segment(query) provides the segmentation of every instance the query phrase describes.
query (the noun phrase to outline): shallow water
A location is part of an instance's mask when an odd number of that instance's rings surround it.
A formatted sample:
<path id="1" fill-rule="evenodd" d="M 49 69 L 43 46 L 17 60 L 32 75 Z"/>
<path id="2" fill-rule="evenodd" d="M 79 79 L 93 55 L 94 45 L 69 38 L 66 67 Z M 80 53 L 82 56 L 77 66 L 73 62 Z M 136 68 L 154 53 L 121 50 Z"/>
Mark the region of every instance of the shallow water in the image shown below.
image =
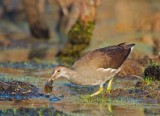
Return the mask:
<path id="1" fill-rule="evenodd" d="M 52 93 L 50 94 L 45 93 L 43 89 L 46 82 L 50 76 L 52 72 L 52 68 L 54 67 L 54 64 L 49 64 L 28 62 L 24 63 L 25 62 L 17 63 L 6 63 L 8 64 L 2 63 L 0 65 L 0 80 L 7 81 L 11 81 L 15 80 L 17 81 L 28 82 L 34 85 L 39 88 L 39 93 L 43 95 L 37 97 L 37 96 L 23 100 L 4 101 L 0 101 L 0 115 L 23 115 L 21 114 L 30 115 L 89 115 L 87 116 L 94 115 L 125 115 L 130 116 L 135 115 L 142 116 L 147 114 L 154 115 L 159 115 L 160 111 L 160 108 L 158 104 L 146 104 L 138 103 L 137 101 L 133 100 L 113 100 L 115 101 L 108 100 L 108 102 L 96 103 L 82 103 L 82 101 L 80 97 L 80 95 L 87 95 L 92 93 L 98 89 L 98 87 L 94 87 L 75 85 L 70 83 L 64 79 L 58 79 L 58 80 L 54 82 L 54 87 Z M 135 82 L 136 82 L 136 79 L 115 79 L 113 86 L 114 88 L 133 87 Z"/>

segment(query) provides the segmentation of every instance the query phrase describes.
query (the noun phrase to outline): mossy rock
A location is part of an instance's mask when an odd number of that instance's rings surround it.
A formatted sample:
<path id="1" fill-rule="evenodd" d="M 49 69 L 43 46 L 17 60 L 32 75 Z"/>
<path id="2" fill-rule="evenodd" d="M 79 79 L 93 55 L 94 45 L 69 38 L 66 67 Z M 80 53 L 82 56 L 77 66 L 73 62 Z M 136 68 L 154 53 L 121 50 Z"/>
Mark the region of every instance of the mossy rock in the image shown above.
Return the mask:
<path id="1" fill-rule="evenodd" d="M 58 54 L 57 56 L 59 57 L 58 60 L 58 62 L 65 64 L 73 64 L 74 61 L 79 58 L 82 51 L 86 48 L 87 48 L 90 43 L 90 41 L 92 37 L 92 33 L 95 26 L 95 22 L 93 21 L 94 22 L 90 22 L 84 23 L 83 21 L 79 20 L 77 20 L 77 21 L 72 27 L 68 34 L 68 38 L 69 38 L 68 42 L 64 47 Z"/>
<path id="2" fill-rule="evenodd" d="M 92 33 L 95 26 L 95 23 L 93 22 L 83 23 L 83 21 L 78 20 L 73 26 L 69 32 L 68 34 L 69 40 L 70 43 L 74 44 L 89 43 L 92 36 Z"/>
<path id="3" fill-rule="evenodd" d="M 31 98 L 33 97 L 37 97 L 41 96 L 39 92 L 38 94 L 38 88 L 35 86 L 29 83 L 17 81 L 13 81 L 9 82 L 0 81 L 0 100 L 21 100 Z"/>
<path id="4" fill-rule="evenodd" d="M 160 81 L 160 65 L 151 65 L 147 67 L 144 71 L 144 81 L 145 79 L 149 79 L 153 81 L 154 81 L 158 80 L 156 81 Z"/>

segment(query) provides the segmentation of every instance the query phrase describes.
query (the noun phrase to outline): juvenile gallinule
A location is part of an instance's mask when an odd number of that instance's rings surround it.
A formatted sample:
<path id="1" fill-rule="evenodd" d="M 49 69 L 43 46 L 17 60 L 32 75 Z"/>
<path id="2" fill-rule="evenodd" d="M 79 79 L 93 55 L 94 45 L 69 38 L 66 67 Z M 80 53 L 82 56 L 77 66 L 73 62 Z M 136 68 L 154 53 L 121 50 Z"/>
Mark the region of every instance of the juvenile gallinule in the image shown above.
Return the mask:
<path id="1" fill-rule="evenodd" d="M 107 92 L 109 92 L 110 94 L 112 80 L 115 75 L 115 74 L 119 72 L 121 68 L 121 66 L 131 52 L 131 51 L 135 44 L 130 44 L 126 45 L 125 43 L 121 43 L 121 44 L 106 47 L 94 50 L 90 52 L 89 52 L 75 62 L 71 68 L 64 66 L 57 66 L 53 69 L 53 73 L 51 77 L 48 81 L 48 82 L 51 86 L 53 82 L 58 78 L 64 77 L 65 78 L 69 81 L 75 84 L 86 85 L 98 85 L 100 86 L 99 90 L 91 95 L 91 96 L 95 96 L 99 94 L 103 91 L 103 86 L 106 81 L 110 80 L 107 87 Z"/>

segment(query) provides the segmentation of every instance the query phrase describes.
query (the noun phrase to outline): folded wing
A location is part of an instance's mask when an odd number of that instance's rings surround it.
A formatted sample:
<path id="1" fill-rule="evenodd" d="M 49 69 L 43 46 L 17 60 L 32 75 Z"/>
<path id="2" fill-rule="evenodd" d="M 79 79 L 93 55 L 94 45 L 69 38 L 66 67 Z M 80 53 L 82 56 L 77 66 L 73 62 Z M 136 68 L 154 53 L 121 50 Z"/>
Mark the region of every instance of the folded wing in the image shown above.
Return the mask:
<path id="1" fill-rule="evenodd" d="M 125 43 L 121 43 L 121 44 L 116 45 L 98 49 L 90 52 L 86 54 L 74 63 L 72 67 L 73 68 L 77 70 L 88 70 L 92 69 L 95 70 L 99 68 L 110 68 L 117 69 L 121 66 L 128 56 L 130 54 L 131 50 L 135 44 L 131 44 L 127 45 Z"/>

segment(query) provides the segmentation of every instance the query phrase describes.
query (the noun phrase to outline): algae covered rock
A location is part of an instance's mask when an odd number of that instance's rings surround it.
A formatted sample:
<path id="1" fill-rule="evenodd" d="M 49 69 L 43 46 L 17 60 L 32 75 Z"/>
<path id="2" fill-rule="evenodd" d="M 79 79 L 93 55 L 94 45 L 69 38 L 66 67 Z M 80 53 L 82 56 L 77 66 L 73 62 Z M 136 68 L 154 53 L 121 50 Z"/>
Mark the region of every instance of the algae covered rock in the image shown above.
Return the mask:
<path id="1" fill-rule="evenodd" d="M 38 93 L 38 88 L 35 86 L 29 83 L 17 81 L 13 81 L 9 82 L 0 81 L 0 100 L 21 100 L 30 98 L 35 97 L 41 96 L 40 95 L 40 93 Z"/>
<path id="2" fill-rule="evenodd" d="M 149 80 L 156 81 L 154 80 L 160 81 L 160 65 L 151 65 L 147 67 L 144 71 L 144 79 L 151 79 Z"/>

